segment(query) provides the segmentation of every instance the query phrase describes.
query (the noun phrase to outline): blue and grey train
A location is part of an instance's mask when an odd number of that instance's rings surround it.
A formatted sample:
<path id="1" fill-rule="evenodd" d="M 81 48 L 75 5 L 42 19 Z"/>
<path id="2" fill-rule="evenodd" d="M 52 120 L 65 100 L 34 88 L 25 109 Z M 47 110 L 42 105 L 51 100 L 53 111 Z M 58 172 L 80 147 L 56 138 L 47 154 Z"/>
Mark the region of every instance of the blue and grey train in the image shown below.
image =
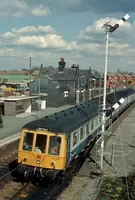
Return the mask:
<path id="1" fill-rule="evenodd" d="M 65 172 L 70 166 L 71 162 L 79 156 L 83 156 L 87 153 L 92 141 L 93 141 L 100 132 L 101 128 L 101 116 L 99 110 L 99 98 L 98 98 L 80 104 L 65 110 L 53 114 L 31 122 L 26 124 L 22 129 L 21 134 L 18 151 L 18 157 L 16 161 L 9 166 L 10 170 L 13 170 L 13 166 L 17 167 L 16 172 L 11 175 L 27 179 L 37 178 L 41 180 L 46 178 L 55 179 L 59 174 Z M 118 114 L 120 114 L 135 102 L 135 90 L 131 89 L 126 89 L 119 91 L 114 92 L 116 93 L 111 93 L 106 96 L 107 101 L 106 108 L 106 121 L 116 118 Z"/>

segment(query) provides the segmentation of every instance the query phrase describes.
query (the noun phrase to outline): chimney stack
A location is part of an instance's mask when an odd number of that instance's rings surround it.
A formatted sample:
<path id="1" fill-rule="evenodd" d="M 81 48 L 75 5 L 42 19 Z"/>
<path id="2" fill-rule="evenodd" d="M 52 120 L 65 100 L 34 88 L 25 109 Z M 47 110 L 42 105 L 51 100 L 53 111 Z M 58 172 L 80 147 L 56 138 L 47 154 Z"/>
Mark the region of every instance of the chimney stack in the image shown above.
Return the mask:
<path id="1" fill-rule="evenodd" d="M 66 63 L 64 60 L 64 58 L 60 58 L 60 61 L 57 63 L 59 64 L 58 69 L 59 72 L 63 72 L 65 67 Z"/>

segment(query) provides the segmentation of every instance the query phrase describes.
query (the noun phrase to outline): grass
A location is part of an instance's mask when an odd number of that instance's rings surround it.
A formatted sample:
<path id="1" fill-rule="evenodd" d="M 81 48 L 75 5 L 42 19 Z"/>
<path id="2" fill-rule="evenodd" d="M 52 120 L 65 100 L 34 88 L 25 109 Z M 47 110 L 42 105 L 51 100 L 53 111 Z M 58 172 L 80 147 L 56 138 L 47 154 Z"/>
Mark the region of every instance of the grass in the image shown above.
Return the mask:
<path id="1" fill-rule="evenodd" d="M 105 179 L 101 187 L 101 189 L 99 195 L 96 200 L 126 200 L 130 199 L 131 200 L 135 200 L 135 172 L 134 172 L 130 174 L 129 175 L 127 178 L 123 177 L 118 178 L 114 176 L 111 176 Z"/>

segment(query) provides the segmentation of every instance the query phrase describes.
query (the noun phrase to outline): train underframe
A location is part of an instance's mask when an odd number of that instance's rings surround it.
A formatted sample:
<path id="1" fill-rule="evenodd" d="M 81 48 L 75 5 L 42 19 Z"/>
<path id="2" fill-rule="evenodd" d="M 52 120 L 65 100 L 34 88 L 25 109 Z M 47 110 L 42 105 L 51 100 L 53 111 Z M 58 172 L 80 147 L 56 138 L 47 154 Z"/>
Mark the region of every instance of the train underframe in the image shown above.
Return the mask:
<path id="1" fill-rule="evenodd" d="M 9 169 L 11 173 L 11 176 L 15 178 L 17 180 L 23 182 L 27 182 L 32 181 L 30 182 L 35 182 L 39 183 L 45 181 L 52 183 L 56 180 L 54 179 L 58 179 L 58 174 L 60 179 L 62 172 L 58 170 L 53 170 L 37 167 L 29 166 L 19 163 L 18 165 L 17 160 L 17 159 L 9 163 Z"/>

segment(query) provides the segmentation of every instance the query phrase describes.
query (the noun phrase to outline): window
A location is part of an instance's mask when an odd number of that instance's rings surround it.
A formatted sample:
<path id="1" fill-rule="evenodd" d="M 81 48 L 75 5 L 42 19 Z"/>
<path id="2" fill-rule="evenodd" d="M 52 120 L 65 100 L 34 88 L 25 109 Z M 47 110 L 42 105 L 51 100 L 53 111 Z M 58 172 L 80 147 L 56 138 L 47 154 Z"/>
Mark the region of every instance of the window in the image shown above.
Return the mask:
<path id="1" fill-rule="evenodd" d="M 46 135 L 38 134 L 37 135 L 36 139 L 35 150 L 34 151 L 38 153 L 45 153 L 46 146 L 47 136 Z"/>
<path id="2" fill-rule="evenodd" d="M 80 130 L 80 140 L 83 138 L 84 134 L 84 128 L 83 126 Z"/>
<path id="3" fill-rule="evenodd" d="M 49 149 L 49 154 L 54 155 L 59 155 L 60 153 L 61 141 L 61 137 L 55 136 L 50 136 Z"/>
<path id="4" fill-rule="evenodd" d="M 88 136 L 89 132 L 89 124 L 87 124 L 86 127 L 86 133 Z"/>
<path id="5" fill-rule="evenodd" d="M 3 79 L 3 82 L 7 82 L 8 80 L 7 79 Z"/>
<path id="6" fill-rule="evenodd" d="M 91 132 L 94 128 L 94 120 L 92 120 L 91 123 Z"/>
<path id="7" fill-rule="evenodd" d="M 98 125 L 98 117 L 96 117 L 94 121 L 95 123 L 94 122 L 96 128 Z"/>
<path id="8" fill-rule="evenodd" d="M 89 123 L 89 130 L 91 130 L 91 120 Z"/>
<path id="9" fill-rule="evenodd" d="M 73 145 L 74 147 L 77 142 L 77 131 L 73 133 Z"/>
<path id="10" fill-rule="evenodd" d="M 101 117 L 100 114 L 97 118 L 97 123 L 98 121 L 97 126 L 99 126 L 101 122 Z"/>
<path id="11" fill-rule="evenodd" d="M 22 149 L 26 151 L 32 151 L 32 146 L 33 142 L 34 134 L 29 132 L 25 132 L 24 135 L 23 148 Z"/>

